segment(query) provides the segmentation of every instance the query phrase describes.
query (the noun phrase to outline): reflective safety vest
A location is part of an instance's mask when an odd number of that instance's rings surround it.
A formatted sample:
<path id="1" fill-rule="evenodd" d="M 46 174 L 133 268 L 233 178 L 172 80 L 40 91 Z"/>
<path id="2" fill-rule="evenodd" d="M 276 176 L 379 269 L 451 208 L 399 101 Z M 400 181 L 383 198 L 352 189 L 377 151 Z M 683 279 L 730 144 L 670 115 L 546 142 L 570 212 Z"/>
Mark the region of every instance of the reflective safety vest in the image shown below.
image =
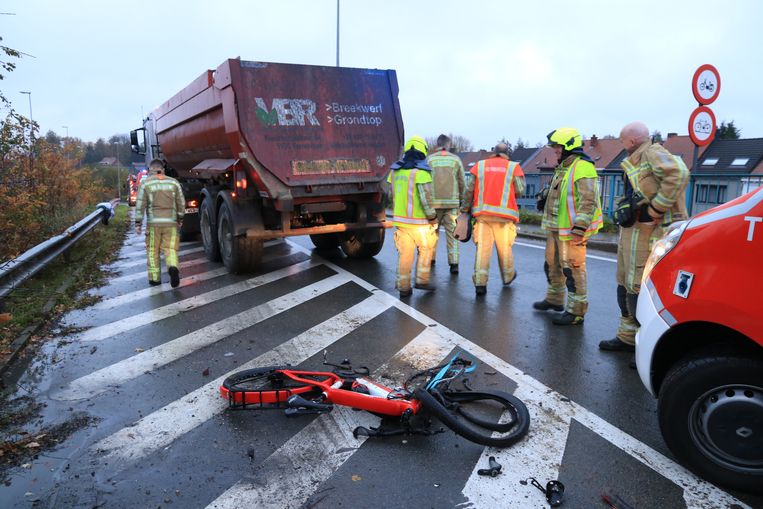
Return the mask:
<path id="1" fill-rule="evenodd" d="M 469 172 L 476 177 L 472 212 L 473 216 L 492 216 L 506 218 L 519 223 L 519 213 L 514 188 L 514 176 L 525 176 L 519 164 L 500 157 L 493 157 L 488 159 L 479 161 Z"/>
<path id="2" fill-rule="evenodd" d="M 411 169 L 397 169 L 390 172 L 387 181 L 392 184 L 393 200 L 393 218 L 392 223 L 396 226 L 400 227 L 424 225 L 429 224 L 418 193 L 417 184 L 432 183 L 432 178 L 430 172 L 425 170 Z"/>
<path id="3" fill-rule="evenodd" d="M 572 240 L 571 230 L 579 216 L 578 207 L 580 201 L 574 190 L 574 182 L 582 178 L 594 178 L 596 183 L 594 187 L 595 201 L 595 207 L 589 225 L 584 234 L 584 238 L 588 238 L 598 232 L 603 225 L 603 220 L 598 187 L 598 175 L 593 164 L 578 157 L 571 165 L 561 183 L 560 196 L 560 204 L 558 218 L 558 231 L 560 240 Z"/>

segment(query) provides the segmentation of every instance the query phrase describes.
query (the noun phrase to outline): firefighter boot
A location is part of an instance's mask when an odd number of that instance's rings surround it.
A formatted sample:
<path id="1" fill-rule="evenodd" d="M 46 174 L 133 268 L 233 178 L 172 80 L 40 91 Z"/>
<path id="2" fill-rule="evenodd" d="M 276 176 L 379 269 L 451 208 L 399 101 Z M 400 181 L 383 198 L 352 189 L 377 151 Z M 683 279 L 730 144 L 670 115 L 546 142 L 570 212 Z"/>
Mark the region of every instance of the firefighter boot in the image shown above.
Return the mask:
<path id="1" fill-rule="evenodd" d="M 532 307 L 537 310 L 544 311 L 552 310 L 560 312 L 564 310 L 564 306 L 560 304 L 553 304 L 544 299 L 545 300 L 534 302 Z"/>
<path id="2" fill-rule="evenodd" d="M 552 319 L 552 323 L 556 325 L 581 325 L 584 321 L 584 316 L 575 315 L 566 311 L 560 315 Z"/>
<path id="3" fill-rule="evenodd" d="M 170 267 L 169 266 L 168 271 L 170 278 L 171 286 L 175 289 L 178 285 L 179 287 L 180 280 L 179 271 L 177 267 Z"/>

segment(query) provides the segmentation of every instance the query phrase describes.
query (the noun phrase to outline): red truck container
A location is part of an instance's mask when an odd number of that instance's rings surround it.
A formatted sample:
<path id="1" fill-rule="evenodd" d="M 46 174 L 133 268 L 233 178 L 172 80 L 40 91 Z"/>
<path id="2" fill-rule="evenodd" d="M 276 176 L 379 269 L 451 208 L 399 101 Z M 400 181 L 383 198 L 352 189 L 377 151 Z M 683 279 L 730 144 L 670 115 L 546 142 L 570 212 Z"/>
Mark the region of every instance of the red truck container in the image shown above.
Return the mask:
<path id="1" fill-rule="evenodd" d="M 309 234 L 317 248 L 340 247 L 349 257 L 370 257 L 378 253 L 383 245 L 385 222 L 383 182 L 390 164 L 399 156 L 403 141 L 403 127 L 398 100 L 398 88 L 395 71 L 256 62 L 228 59 L 215 70 L 209 70 L 147 116 L 143 128 L 131 132 L 132 149 L 146 154 L 147 162 L 154 158 L 164 159 L 168 174 L 179 179 L 186 193 L 187 207 L 184 235 L 199 229 L 207 256 L 216 261 L 221 259 L 232 272 L 251 271 L 260 261 L 264 239 Z M 137 132 L 143 131 L 143 151 Z"/>

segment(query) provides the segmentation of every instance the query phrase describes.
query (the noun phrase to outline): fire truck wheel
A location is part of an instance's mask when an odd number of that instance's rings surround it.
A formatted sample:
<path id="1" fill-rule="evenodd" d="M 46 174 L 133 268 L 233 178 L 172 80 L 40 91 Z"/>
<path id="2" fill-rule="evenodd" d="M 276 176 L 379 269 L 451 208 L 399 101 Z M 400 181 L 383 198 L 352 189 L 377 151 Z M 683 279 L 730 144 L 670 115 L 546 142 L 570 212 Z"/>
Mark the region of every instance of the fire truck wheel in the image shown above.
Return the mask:
<path id="1" fill-rule="evenodd" d="M 346 233 L 340 244 L 342 251 L 350 258 L 369 258 L 374 256 L 380 252 L 383 246 L 385 237 L 383 228 L 379 229 L 352 232 Z"/>
<path id="2" fill-rule="evenodd" d="M 326 234 L 310 235 L 310 238 L 315 247 L 319 250 L 331 250 L 336 249 L 339 245 L 340 240 L 338 233 L 330 233 Z"/>
<path id="3" fill-rule="evenodd" d="M 202 202 L 200 209 L 200 228 L 204 251 L 209 260 L 215 262 L 219 262 L 221 258 L 218 240 L 217 232 L 211 219 L 213 214 L 209 208 L 213 206 L 210 199 L 207 199 Z"/>
<path id="4" fill-rule="evenodd" d="M 709 481 L 732 488 L 763 494 L 763 359 L 752 354 L 717 350 L 707 350 L 699 354 L 682 359 L 668 372 L 659 394 L 658 411 L 661 430 L 666 443 L 680 461 Z"/>
<path id="5" fill-rule="evenodd" d="M 222 261 L 231 273 L 244 273 L 253 271 L 257 266 L 261 260 L 263 249 L 263 240 L 234 235 L 234 225 L 232 215 L 226 203 L 223 203 L 220 208 L 218 216 L 218 239 Z"/>

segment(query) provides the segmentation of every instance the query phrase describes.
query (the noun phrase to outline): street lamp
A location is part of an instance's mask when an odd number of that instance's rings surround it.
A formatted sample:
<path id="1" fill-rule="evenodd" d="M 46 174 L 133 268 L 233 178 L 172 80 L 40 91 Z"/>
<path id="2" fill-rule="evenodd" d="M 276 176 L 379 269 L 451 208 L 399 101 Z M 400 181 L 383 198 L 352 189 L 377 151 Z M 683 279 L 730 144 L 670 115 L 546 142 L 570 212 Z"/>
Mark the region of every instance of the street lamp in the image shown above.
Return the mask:
<path id="1" fill-rule="evenodd" d="M 120 180 L 121 174 L 119 160 L 119 146 L 118 141 L 114 143 L 116 154 L 117 177 L 117 186 L 119 201 L 121 202 L 121 184 Z"/>
<path id="2" fill-rule="evenodd" d="M 31 91 L 20 91 L 21 94 L 25 94 L 28 95 L 29 102 L 30 116 L 30 121 L 33 122 L 32 107 L 31 95 Z"/>
<path id="3" fill-rule="evenodd" d="M 63 125 L 62 128 L 66 129 L 66 138 L 70 137 L 69 136 L 69 130 L 68 126 Z"/>
<path id="4" fill-rule="evenodd" d="M 30 114 L 30 140 L 29 163 L 30 173 L 33 168 L 34 137 L 32 108 L 31 95 L 31 91 L 20 91 L 20 93 L 28 95 Z"/>

